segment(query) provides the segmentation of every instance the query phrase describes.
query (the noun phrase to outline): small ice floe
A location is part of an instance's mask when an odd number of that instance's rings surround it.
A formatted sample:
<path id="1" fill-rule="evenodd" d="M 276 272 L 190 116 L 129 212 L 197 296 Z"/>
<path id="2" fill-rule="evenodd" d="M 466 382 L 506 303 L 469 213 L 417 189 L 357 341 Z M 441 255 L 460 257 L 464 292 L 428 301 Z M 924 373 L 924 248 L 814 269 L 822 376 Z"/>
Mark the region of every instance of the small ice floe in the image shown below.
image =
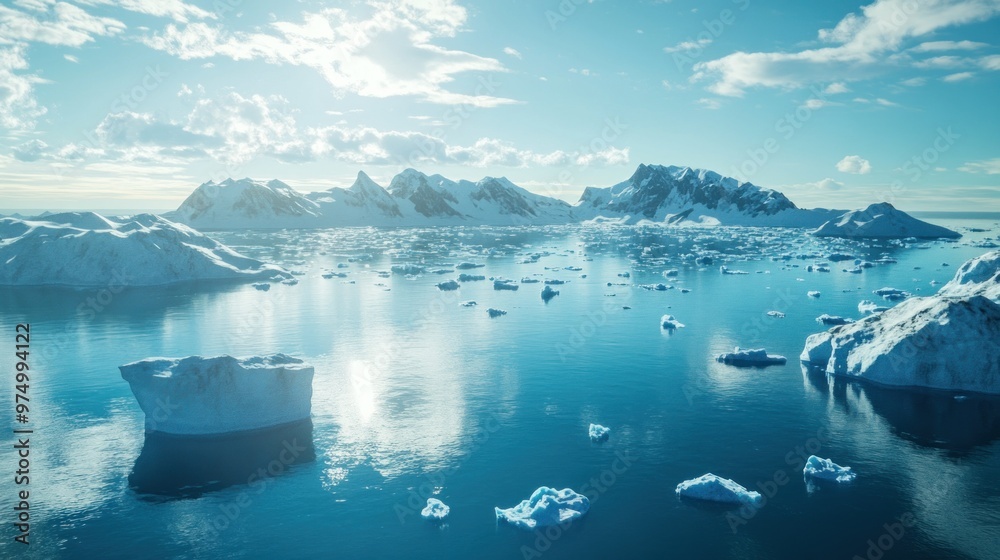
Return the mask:
<path id="1" fill-rule="evenodd" d="M 819 291 L 809 291 L 807 295 L 812 298 L 817 298 L 821 297 L 821 292 Z"/>
<path id="2" fill-rule="evenodd" d="M 651 291 L 666 291 L 674 288 L 673 287 L 665 284 L 659 283 L 657 284 L 644 284 L 639 286 L 640 288 Z"/>
<path id="3" fill-rule="evenodd" d="M 437 521 L 444 520 L 449 514 L 450 508 L 441 501 L 435 498 L 428 498 L 426 507 L 421 510 L 421 516 L 425 519 Z"/>
<path id="4" fill-rule="evenodd" d="M 465 270 L 479 268 L 486 266 L 483 264 L 474 263 L 468 262 L 463 262 L 458 264 L 455 268 L 461 270 Z"/>
<path id="5" fill-rule="evenodd" d="M 477 305 L 477 302 L 473 300 L 468 300 L 470 301 L 461 302 L 459 305 L 462 307 L 473 307 Z"/>
<path id="6" fill-rule="evenodd" d="M 448 268 L 439 268 L 437 269 L 433 269 L 428 272 L 431 272 L 429 273 L 442 275 L 443 274 L 448 274 L 454 272 L 454 269 Z"/>
<path id="7" fill-rule="evenodd" d="M 465 273 L 459 274 L 458 281 L 460 282 L 483 281 L 487 278 L 482 275 L 474 275 Z"/>
<path id="8" fill-rule="evenodd" d="M 681 323 L 672 315 L 667 314 L 662 316 L 660 321 L 662 329 L 666 330 L 671 331 L 676 329 L 685 327 L 685 325 Z"/>
<path id="9" fill-rule="evenodd" d="M 630 278 L 630 272 L 625 272 L 624 273 L 620 273 L 619 272 L 618 277 L 626 278 Z"/>
<path id="10" fill-rule="evenodd" d="M 578 272 L 584 270 L 580 267 L 572 266 L 568 266 L 564 268 L 564 270 Z"/>
<path id="11" fill-rule="evenodd" d="M 720 272 L 724 275 L 747 275 L 750 273 L 745 271 L 739 270 L 731 270 L 724 265 L 720 267 Z"/>
<path id="12" fill-rule="evenodd" d="M 681 497 L 728 504 L 757 506 L 762 502 L 763 498 L 760 493 L 751 491 L 730 479 L 725 479 L 711 473 L 708 473 L 700 477 L 682 482 L 676 488 L 677 495 Z"/>
<path id="13" fill-rule="evenodd" d="M 854 323 L 853 319 L 846 318 L 838 316 L 834 316 L 826 314 L 824 314 L 818 317 L 817 317 L 816 321 L 821 323 L 825 325 L 831 326 L 844 325 Z"/>
<path id="14" fill-rule="evenodd" d="M 498 521 L 504 521 L 522 529 L 531 530 L 542 527 L 565 524 L 583 516 L 589 511 L 590 502 L 587 497 L 570 489 L 557 490 L 543 486 L 534 491 L 530 498 L 511 508 L 505 509 L 495 508 L 496 517 Z"/>
<path id="15" fill-rule="evenodd" d="M 767 316 L 775 318 L 785 318 L 786 314 L 782 312 L 778 311 L 768 311 L 766 314 Z"/>
<path id="16" fill-rule="evenodd" d="M 880 313 L 885 311 L 889 309 L 888 307 L 878 305 L 874 302 L 869 300 L 864 300 L 858 304 L 858 311 L 863 314 L 871 314 Z"/>
<path id="17" fill-rule="evenodd" d="M 622 306 L 622 309 L 625 310 L 630 310 L 633 309 L 629 306 Z"/>
<path id="18" fill-rule="evenodd" d="M 699 265 L 709 266 L 714 264 L 714 259 L 710 256 L 702 256 L 695 259 L 695 263 Z"/>
<path id="19" fill-rule="evenodd" d="M 556 296 L 560 294 L 560 292 L 551 288 L 551 286 L 546 285 L 541 292 L 541 297 L 543 301 L 547 302 Z"/>
<path id="20" fill-rule="evenodd" d="M 506 311 L 494 308 L 487 308 L 487 312 L 490 318 L 496 318 L 507 314 Z"/>
<path id="21" fill-rule="evenodd" d="M 340 269 L 344 268 L 348 268 L 350 265 L 346 263 L 339 263 L 335 266 Z"/>
<path id="22" fill-rule="evenodd" d="M 436 284 L 437 288 L 442 291 L 451 291 L 458 290 L 460 286 L 458 282 L 454 280 L 447 281 Z"/>
<path id="23" fill-rule="evenodd" d="M 425 271 L 424 267 L 418 265 L 412 264 L 397 264 L 391 266 L 391 272 L 398 274 L 409 275 L 415 275 L 423 273 Z"/>
<path id="24" fill-rule="evenodd" d="M 270 283 L 264 282 L 258 282 L 252 284 L 252 287 L 260 291 L 268 291 L 271 287 Z"/>
<path id="25" fill-rule="evenodd" d="M 557 279 L 547 279 L 543 282 L 547 285 L 562 285 L 566 283 L 566 281 Z"/>
<path id="26" fill-rule="evenodd" d="M 787 361 L 784 356 L 776 355 L 768 355 L 765 349 L 743 349 L 736 347 L 733 352 L 722 354 L 717 357 L 717 361 L 729 365 L 733 365 L 739 367 L 749 367 L 775 365 L 784 365 Z"/>
<path id="27" fill-rule="evenodd" d="M 292 286 L 296 285 L 300 282 L 298 280 L 294 278 L 289 278 L 291 279 L 283 280 L 281 283 L 285 285 Z"/>
<path id="28" fill-rule="evenodd" d="M 908 298 L 911 294 L 903 290 L 887 287 L 886 287 L 873 291 L 873 293 L 880 296 L 889 301 L 900 301 Z"/>
<path id="29" fill-rule="evenodd" d="M 676 277 L 680 274 L 678 269 L 670 269 L 663 272 L 663 276 L 667 278 Z"/>
<path id="30" fill-rule="evenodd" d="M 860 266 L 855 266 L 854 268 L 848 269 L 843 269 L 844 272 L 854 274 L 860 274 L 864 271 L 863 270 Z"/>
<path id="31" fill-rule="evenodd" d="M 527 277 L 524 277 L 519 281 L 524 284 L 535 283 L 539 283 L 540 281 L 539 279 Z"/>
<path id="32" fill-rule="evenodd" d="M 501 290 L 516 291 L 519 289 L 519 285 L 511 280 L 497 279 L 494 282 L 494 290 L 503 291 Z"/>
<path id="33" fill-rule="evenodd" d="M 594 442 L 599 442 L 608 440 L 611 432 L 610 428 L 597 424 L 590 423 L 589 428 L 589 437 Z"/>
<path id="34" fill-rule="evenodd" d="M 803 470 L 805 480 L 814 479 L 833 481 L 840 483 L 845 483 L 853 481 L 856 477 L 856 473 L 854 473 L 850 467 L 843 467 L 834 463 L 829 459 L 821 458 L 812 454 L 808 459 Z"/>
<path id="35" fill-rule="evenodd" d="M 827 260 L 834 262 L 846 261 L 851 260 L 851 261 L 855 260 L 855 256 L 843 253 L 831 253 L 827 258 Z"/>

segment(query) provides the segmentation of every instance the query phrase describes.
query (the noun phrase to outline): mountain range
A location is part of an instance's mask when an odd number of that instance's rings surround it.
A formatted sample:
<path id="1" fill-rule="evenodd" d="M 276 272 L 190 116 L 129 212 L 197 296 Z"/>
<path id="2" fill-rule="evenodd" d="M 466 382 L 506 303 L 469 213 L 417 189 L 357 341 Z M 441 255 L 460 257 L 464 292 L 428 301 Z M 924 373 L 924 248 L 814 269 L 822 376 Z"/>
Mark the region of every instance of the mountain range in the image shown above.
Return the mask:
<path id="1" fill-rule="evenodd" d="M 408 168 L 392 178 L 388 186 L 383 188 L 362 171 L 351 186 L 303 194 L 278 180 L 264 182 L 246 179 L 202 183 L 168 218 L 199 229 L 266 229 L 356 226 L 506 225 L 539 225 L 573 223 L 591 220 L 632 224 L 644 221 L 673 224 L 733 225 L 820 228 L 828 235 L 837 235 L 837 229 L 831 226 L 845 220 L 846 210 L 800 209 L 782 193 L 710 171 L 685 167 L 641 164 L 627 180 L 606 188 L 587 187 L 576 204 L 528 191 L 505 178 L 486 177 L 478 181 L 453 180 Z M 929 224 L 925 235 L 919 224 L 925 224 L 883 202 L 879 216 L 890 214 L 910 225 L 903 236 L 941 237 L 942 229 Z M 842 229 L 843 235 L 864 237 L 866 228 L 856 227 Z M 865 210 L 851 216 L 866 216 Z M 880 230 L 880 237 L 892 235 Z"/>

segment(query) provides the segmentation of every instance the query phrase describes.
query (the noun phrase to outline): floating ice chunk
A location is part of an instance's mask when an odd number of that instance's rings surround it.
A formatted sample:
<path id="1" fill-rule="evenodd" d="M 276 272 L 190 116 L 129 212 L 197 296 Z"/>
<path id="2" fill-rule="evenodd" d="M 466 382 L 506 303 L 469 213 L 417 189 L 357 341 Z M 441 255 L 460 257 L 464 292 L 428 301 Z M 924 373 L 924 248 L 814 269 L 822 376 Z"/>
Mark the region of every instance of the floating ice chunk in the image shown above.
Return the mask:
<path id="1" fill-rule="evenodd" d="M 121 377 L 129 383 L 141 409 L 146 413 L 146 430 L 182 435 L 220 434 L 265 428 L 307 419 L 310 415 L 314 368 L 301 360 L 282 354 L 242 358 L 223 356 L 208 358 L 197 356 L 178 359 L 152 358 L 120 366 Z M 171 403 L 172 408 L 167 415 L 163 413 L 163 403 Z"/>
<path id="2" fill-rule="evenodd" d="M 451 508 L 438 499 L 434 498 L 428 498 L 426 507 L 421 510 L 421 516 L 425 519 L 437 521 L 444 520 L 449 514 Z"/>
<path id="3" fill-rule="evenodd" d="M 502 290 L 516 291 L 519 289 L 519 285 L 510 280 L 495 279 L 494 282 L 494 289 L 499 291 Z"/>
<path id="4" fill-rule="evenodd" d="M 855 258 L 853 255 L 842 253 L 833 253 L 829 255 L 828 254 L 827 259 L 833 262 L 838 262 L 842 261 L 855 260 Z"/>
<path id="5" fill-rule="evenodd" d="M 814 455 L 809 457 L 803 470 L 803 474 L 805 478 L 813 478 L 834 481 L 841 483 L 853 481 L 856 477 L 856 473 L 854 473 L 850 467 L 843 467 L 834 463 L 829 459 L 824 459 Z"/>
<path id="6" fill-rule="evenodd" d="M 568 266 L 563 269 L 565 270 L 578 272 L 584 270 L 580 267 L 572 266 Z"/>
<path id="7" fill-rule="evenodd" d="M 714 264 L 714 259 L 710 256 L 702 256 L 695 259 L 695 263 L 699 265 L 710 266 Z"/>
<path id="8" fill-rule="evenodd" d="M 459 306 L 466 307 L 473 307 L 477 305 L 477 302 L 472 300 L 468 300 L 470 301 L 461 302 Z"/>
<path id="9" fill-rule="evenodd" d="M 589 436 L 592 441 L 596 442 L 605 441 L 609 438 L 611 430 L 604 426 L 591 423 L 589 426 Z"/>
<path id="10" fill-rule="evenodd" d="M 551 288 L 550 286 L 546 285 L 541 292 L 541 298 L 546 302 L 550 300 L 556 296 L 560 294 L 560 292 Z"/>
<path id="11" fill-rule="evenodd" d="M 624 278 L 630 278 L 630 272 L 622 272 L 624 273 L 619 273 L 618 276 Z"/>
<path id="12" fill-rule="evenodd" d="M 487 308 L 487 312 L 490 318 L 496 318 L 507 314 L 506 311 L 494 308 Z"/>
<path id="13" fill-rule="evenodd" d="M 437 288 L 442 291 L 452 291 L 460 289 L 459 283 L 454 280 L 447 281 L 436 284 Z"/>
<path id="14" fill-rule="evenodd" d="M 590 505 L 589 499 L 583 495 L 575 492 L 571 489 L 556 490 L 543 486 L 534 491 L 529 499 L 523 501 L 516 506 L 507 509 L 495 508 L 496 520 L 504 521 L 522 529 L 531 530 L 542 527 L 565 524 L 583 516 L 589 511 Z"/>
<path id="15" fill-rule="evenodd" d="M 679 271 L 676 269 L 670 269 L 663 272 L 663 276 L 667 278 L 679 276 Z"/>
<path id="16" fill-rule="evenodd" d="M 291 279 L 283 280 L 281 283 L 285 285 L 292 286 L 296 285 L 300 282 L 298 280 L 294 278 L 289 278 Z"/>
<path id="17" fill-rule="evenodd" d="M 474 275 L 465 273 L 461 273 L 458 277 L 459 282 L 483 281 L 487 278 L 482 275 Z"/>
<path id="18" fill-rule="evenodd" d="M 700 477 L 682 482 L 675 488 L 678 496 L 695 499 L 730 504 L 740 504 L 754 506 L 759 505 L 763 499 L 760 493 L 748 490 L 732 480 L 719 477 L 710 472 Z"/>
<path id="19" fill-rule="evenodd" d="M 777 318 L 785 318 L 786 314 L 782 312 L 778 311 L 768 311 L 766 314 L 767 316 Z"/>
<path id="20" fill-rule="evenodd" d="M 884 287 L 873 292 L 873 293 L 891 301 L 897 301 L 905 299 L 911 296 L 911 294 L 905 291 L 888 287 Z"/>
<path id="21" fill-rule="evenodd" d="M 525 284 L 532 283 L 538 283 L 541 281 L 537 278 L 523 277 L 520 282 Z"/>
<path id="22" fill-rule="evenodd" d="M 723 363 L 740 367 L 746 367 L 776 365 L 784 365 L 787 361 L 784 356 L 776 355 L 768 355 L 765 349 L 749 349 L 745 350 L 737 346 L 732 353 L 726 353 L 717 357 L 717 361 Z"/>
<path id="23" fill-rule="evenodd" d="M 864 271 L 863 270 L 860 266 L 855 266 L 854 268 L 850 269 L 843 269 L 844 272 L 854 274 L 860 274 Z"/>
<path id="24" fill-rule="evenodd" d="M 720 272 L 725 275 L 748 275 L 750 272 L 739 270 L 731 270 L 724 265 L 720 267 Z"/>
<path id="25" fill-rule="evenodd" d="M 461 270 L 473 269 L 483 267 L 486 265 L 482 264 L 467 262 L 463 262 L 458 264 L 455 268 Z"/>
<path id="26" fill-rule="evenodd" d="M 425 268 L 421 266 L 413 264 L 397 264 L 391 266 L 391 272 L 398 274 L 409 275 L 415 275 L 423 273 L 425 270 Z"/>
<path id="27" fill-rule="evenodd" d="M 807 297 L 817 298 L 821 297 L 821 292 L 819 291 L 809 291 L 807 295 L 809 296 Z"/>
<path id="28" fill-rule="evenodd" d="M 818 317 L 817 317 L 816 321 L 828 326 L 844 325 L 854 323 L 853 319 L 846 318 L 838 316 L 834 316 L 826 314 L 824 314 Z"/>
<path id="29" fill-rule="evenodd" d="M 268 291 L 271 287 L 270 283 L 264 282 L 259 282 L 257 283 L 253 283 L 252 286 L 256 289 L 260 291 Z"/>
<path id="30" fill-rule="evenodd" d="M 669 314 L 661 316 L 661 328 L 667 330 L 673 330 L 685 327 L 685 325 L 676 320 L 674 316 Z"/>
<path id="31" fill-rule="evenodd" d="M 557 279 L 547 279 L 543 282 L 547 285 L 562 285 L 566 283 L 566 281 Z"/>

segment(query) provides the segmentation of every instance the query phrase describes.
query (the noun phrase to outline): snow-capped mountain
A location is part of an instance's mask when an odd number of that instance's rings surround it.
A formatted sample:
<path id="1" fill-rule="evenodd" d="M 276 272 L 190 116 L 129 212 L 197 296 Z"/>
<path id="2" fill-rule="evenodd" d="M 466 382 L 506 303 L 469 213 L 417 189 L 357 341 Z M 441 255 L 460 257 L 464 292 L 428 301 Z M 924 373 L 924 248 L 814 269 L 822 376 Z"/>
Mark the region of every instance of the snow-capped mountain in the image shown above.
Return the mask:
<path id="1" fill-rule="evenodd" d="M 919 220 L 897 209 L 889 203 L 870 204 L 866 209 L 848 212 L 822 225 L 813 234 L 820 237 L 895 238 L 915 237 L 920 238 L 960 238 L 960 234 L 949 229 Z"/>
<path id="2" fill-rule="evenodd" d="M 402 221 L 404 216 L 398 202 L 383 188 L 376 183 L 361 170 L 354 183 L 348 188 L 335 187 L 328 190 L 307 194 L 307 198 L 317 204 L 319 213 L 322 217 L 321 221 L 326 225 L 337 226 L 387 225 Z"/>
<path id="3" fill-rule="evenodd" d="M 685 167 L 641 164 L 628 180 L 606 188 L 588 187 L 574 207 L 574 214 L 581 218 L 617 218 L 627 223 L 633 223 L 644 220 L 669 223 L 692 222 L 711 224 L 804 227 L 816 227 L 841 212 L 799 209 L 782 193 L 718 174 L 712 171 Z"/>
<path id="4" fill-rule="evenodd" d="M 313 227 L 321 225 L 318 205 L 281 181 L 272 180 L 265 183 L 247 178 L 236 180 L 230 178 L 218 183 L 210 181 L 199 186 L 180 206 L 175 212 L 168 214 L 169 218 L 197 228 L 210 229 L 273 228 Z"/>

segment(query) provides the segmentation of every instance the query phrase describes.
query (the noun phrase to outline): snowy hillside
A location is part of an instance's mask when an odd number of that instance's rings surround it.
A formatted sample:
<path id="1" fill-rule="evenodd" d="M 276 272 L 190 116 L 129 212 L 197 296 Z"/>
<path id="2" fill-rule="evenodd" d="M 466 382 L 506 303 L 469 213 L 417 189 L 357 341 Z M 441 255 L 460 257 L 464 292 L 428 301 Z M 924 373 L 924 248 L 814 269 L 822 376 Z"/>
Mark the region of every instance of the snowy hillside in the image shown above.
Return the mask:
<path id="1" fill-rule="evenodd" d="M 284 228 L 320 226 L 318 205 L 279 180 L 274 180 L 264 183 L 247 178 L 236 180 L 230 179 L 217 183 L 210 181 L 199 186 L 180 206 L 176 211 L 167 215 L 171 219 L 201 229 Z"/>
<path id="2" fill-rule="evenodd" d="M 276 276 L 291 277 L 284 269 L 243 256 L 193 229 L 150 214 L 143 214 L 119 221 L 113 221 L 92 212 L 51 214 L 41 219 L 2 218 L 0 225 L 0 285 L 46 285 L 91 286 L 159 285 L 183 281 L 237 279 L 251 280 L 268 279 Z"/>
<path id="3" fill-rule="evenodd" d="M 575 215 L 583 219 L 602 218 L 618 218 L 627 223 L 633 223 L 644 220 L 672 223 L 692 222 L 710 224 L 803 227 L 816 227 L 841 212 L 799 209 L 782 193 L 720 175 L 712 171 L 673 166 L 641 165 L 628 180 L 607 188 L 587 188 L 574 208 Z"/>
<path id="4" fill-rule="evenodd" d="M 919 220 L 897 209 L 889 203 L 870 204 L 866 209 L 848 212 L 834 220 L 825 223 L 815 231 L 814 235 L 822 237 L 888 238 L 958 238 L 962 235 L 948 229 Z"/>

